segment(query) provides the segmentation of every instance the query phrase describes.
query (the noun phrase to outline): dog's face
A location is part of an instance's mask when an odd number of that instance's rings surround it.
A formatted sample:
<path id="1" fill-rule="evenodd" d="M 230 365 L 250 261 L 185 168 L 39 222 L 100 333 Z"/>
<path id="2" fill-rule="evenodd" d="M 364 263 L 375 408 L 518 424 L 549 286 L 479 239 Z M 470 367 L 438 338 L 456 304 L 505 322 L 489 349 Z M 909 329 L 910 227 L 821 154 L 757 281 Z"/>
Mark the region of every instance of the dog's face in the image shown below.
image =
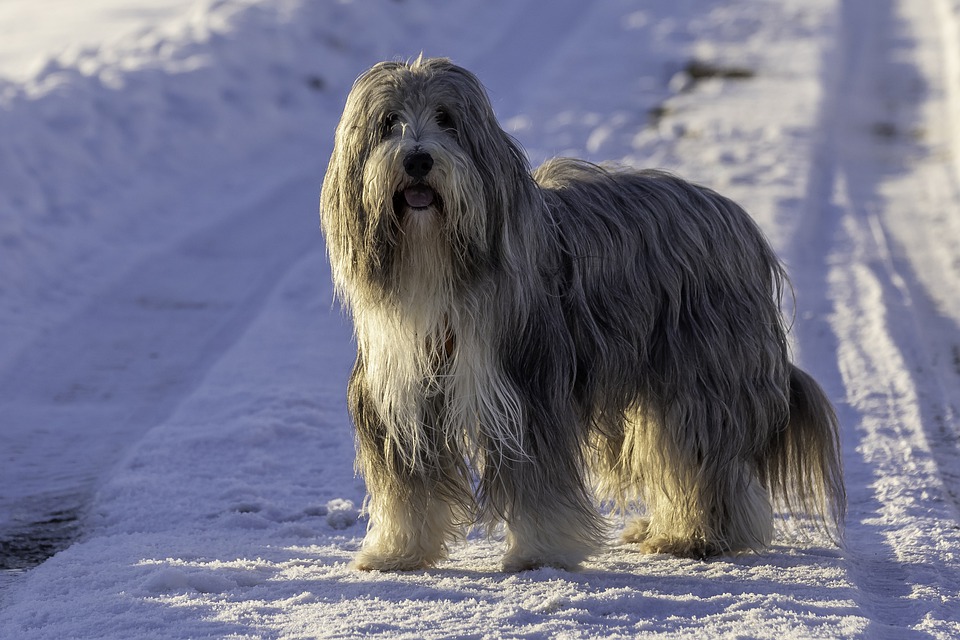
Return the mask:
<path id="1" fill-rule="evenodd" d="M 504 217 L 510 207 L 511 187 L 527 179 L 526 161 L 518 147 L 499 127 L 483 87 L 474 75 L 444 59 L 419 59 L 413 63 L 385 62 L 374 66 L 357 80 L 348 98 L 336 135 L 335 145 L 322 190 L 322 221 L 340 290 L 362 283 L 366 287 L 377 284 L 386 291 L 396 287 L 397 267 L 402 255 L 420 251 L 425 244 L 442 244 L 450 262 L 468 270 L 489 259 L 498 249 Z"/>

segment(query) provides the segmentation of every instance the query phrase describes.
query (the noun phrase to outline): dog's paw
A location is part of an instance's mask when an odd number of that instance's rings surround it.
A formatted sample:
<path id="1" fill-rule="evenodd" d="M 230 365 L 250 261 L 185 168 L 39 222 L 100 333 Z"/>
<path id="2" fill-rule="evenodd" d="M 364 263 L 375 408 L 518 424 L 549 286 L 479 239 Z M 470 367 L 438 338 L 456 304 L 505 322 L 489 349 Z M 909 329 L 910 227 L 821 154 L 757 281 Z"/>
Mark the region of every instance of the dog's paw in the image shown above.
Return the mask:
<path id="1" fill-rule="evenodd" d="M 650 537 L 650 520 L 643 518 L 637 518 L 628 522 L 621 535 L 621 540 L 626 543 L 643 543 Z"/>
<path id="2" fill-rule="evenodd" d="M 649 537 L 640 543 L 640 548 L 643 553 L 650 554 L 668 554 L 676 557 L 703 560 L 713 556 L 718 555 L 719 551 L 711 545 L 702 540 L 678 538 L 659 535 L 657 536 Z"/>
<path id="3" fill-rule="evenodd" d="M 531 555 L 520 552 L 509 552 L 503 557 L 502 564 L 503 572 L 512 573 L 534 570 L 547 567 L 571 571 L 577 571 L 585 558 L 585 553 L 572 552 L 564 553 Z"/>
<path id="4" fill-rule="evenodd" d="M 621 540 L 625 543 L 638 544 L 642 553 L 654 555 L 659 554 L 666 554 L 681 558 L 704 559 L 719 554 L 719 549 L 702 539 L 676 536 L 654 532 L 649 519 L 643 518 L 638 518 L 629 522 L 621 535 Z"/>
<path id="5" fill-rule="evenodd" d="M 351 565 L 352 568 L 361 571 L 414 571 L 427 569 L 434 566 L 434 562 L 421 558 L 387 555 L 371 550 L 362 550 L 355 558 Z"/>
<path id="6" fill-rule="evenodd" d="M 502 570 L 507 573 L 515 573 L 539 569 L 544 566 L 542 562 L 531 558 L 508 557 L 503 558 L 502 565 Z"/>
<path id="7" fill-rule="evenodd" d="M 505 573 L 516 573 L 535 570 L 547 567 L 571 571 L 576 571 L 581 567 L 579 562 L 569 562 L 561 560 L 548 560 L 536 558 L 504 558 L 502 564 L 502 568 Z"/>

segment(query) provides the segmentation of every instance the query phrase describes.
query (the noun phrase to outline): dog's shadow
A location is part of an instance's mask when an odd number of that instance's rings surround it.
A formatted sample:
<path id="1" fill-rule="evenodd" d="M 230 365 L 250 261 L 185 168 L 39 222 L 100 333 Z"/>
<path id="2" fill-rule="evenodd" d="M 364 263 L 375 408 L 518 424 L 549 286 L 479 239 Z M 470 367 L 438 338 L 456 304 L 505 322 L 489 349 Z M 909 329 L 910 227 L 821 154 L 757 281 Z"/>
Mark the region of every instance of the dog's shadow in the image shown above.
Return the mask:
<path id="1" fill-rule="evenodd" d="M 513 574 L 500 571 L 496 543 L 472 543 L 454 549 L 450 559 L 433 569 L 408 572 L 361 572 L 350 569 L 333 572 L 309 586 L 312 593 L 333 592 L 367 610 L 355 615 L 353 631 L 360 634 L 426 634 L 445 625 L 459 637 L 474 637 L 466 630 L 474 623 L 477 637 L 493 628 L 512 634 L 548 637 L 572 628 L 589 637 L 645 631 L 689 631 L 702 628 L 706 619 L 720 626 L 732 618 L 791 619 L 801 624 L 817 626 L 856 614 L 853 588 L 837 578 L 843 574 L 841 553 L 827 548 L 770 547 L 765 553 L 713 559 L 705 561 L 641 554 L 631 545 L 614 546 L 576 572 L 547 567 Z"/>
<path id="2" fill-rule="evenodd" d="M 652 632 L 713 634 L 729 632 L 746 618 L 775 621 L 829 636 L 839 622 L 857 615 L 855 588 L 844 580 L 843 558 L 835 549 L 774 545 L 766 553 L 702 561 L 641 554 L 630 545 L 613 546 L 576 572 L 547 568 L 508 574 L 500 570 L 503 541 L 474 539 L 453 548 L 450 558 L 433 569 L 405 572 L 357 571 L 350 564 L 363 538 L 360 524 L 292 546 L 274 544 L 235 549 L 241 559 L 160 560 L 137 564 L 144 585 L 135 604 L 144 616 L 166 615 L 175 606 L 196 635 L 218 636 L 263 633 L 263 624 L 324 631 L 323 637 L 355 637 L 384 634 L 395 637 L 552 637 L 569 633 L 581 637 L 631 636 Z"/>

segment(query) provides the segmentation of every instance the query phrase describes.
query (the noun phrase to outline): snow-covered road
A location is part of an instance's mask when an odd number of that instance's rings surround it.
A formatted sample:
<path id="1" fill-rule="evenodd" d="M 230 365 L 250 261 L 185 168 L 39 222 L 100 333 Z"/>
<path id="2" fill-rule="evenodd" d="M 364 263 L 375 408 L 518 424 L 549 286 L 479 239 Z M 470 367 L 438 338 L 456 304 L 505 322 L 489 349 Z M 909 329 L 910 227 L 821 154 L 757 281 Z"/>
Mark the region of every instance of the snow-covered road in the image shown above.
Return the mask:
<path id="1" fill-rule="evenodd" d="M 0 510 L 0 561 L 15 568 L 68 543 L 72 545 L 0 587 L 0 638 L 309 638 L 378 635 L 396 638 L 487 637 L 789 637 L 960 638 L 960 83 L 960 3 L 956 0 L 613 0 L 609 2 L 326 2 L 235 0 L 179 4 L 170 0 L 163 31 L 139 31 L 98 48 L 72 49 L 25 80 L 0 85 Z M 703 562 L 646 556 L 616 545 L 577 573 L 546 569 L 509 576 L 497 571 L 502 542 L 474 537 L 437 570 L 399 574 L 357 573 L 346 566 L 364 534 L 363 485 L 352 473 L 353 439 L 343 394 L 352 356 L 351 331 L 334 304 L 316 213 L 319 186 L 344 97 L 355 75 L 379 59 L 414 55 L 449 55 L 485 80 L 499 116 L 537 161 L 555 153 L 665 167 L 736 198 L 754 215 L 788 265 L 795 287 L 794 353 L 836 401 L 841 419 L 849 499 L 846 548 L 782 535 L 767 553 Z M 123 3 L 127 15 L 147 20 L 150 3 Z M 118 2 L 97 0 L 90 6 L 108 16 Z M 692 60 L 706 62 L 715 74 L 693 74 Z"/>
<path id="2" fill-rule="evenodd" d="M 841 6 L 837 43 L 829 57 L 828 92 L 817 123 L 818 137 L 808 189 L 803 251 L 820 254 L 820 269 L 804 269 L 798 295 L 815 303 L 819 290 L 824 307 L 831 309 L 828 331 L 813 335 L 814 327 L 797 328 L 813 352 L 835 353 L 834 359 L 814 365 L 824 378 L 838 380 L 847 403 L 842 418 L 847 427 L 847 470 L 851 504 L 848 516 L 849 542 L 845 554 L 847 574 L 858 589 L 857 604 L 877 628 L 926 629 L 933 618 L 957 621 L 960 580 L 957 570 L 958 448 L 957 407 L 960 402 L 960 371 L 954 359 L 960 339 L 955 291 L 960 273 L 957 250 L 960 196 L 954 127 L 958 105 L 954 94 L 960 78 L 948 71 L 956 62 L 956 17 L 945 5 L 921 8 L 915 3 L 847 2 Z"/>

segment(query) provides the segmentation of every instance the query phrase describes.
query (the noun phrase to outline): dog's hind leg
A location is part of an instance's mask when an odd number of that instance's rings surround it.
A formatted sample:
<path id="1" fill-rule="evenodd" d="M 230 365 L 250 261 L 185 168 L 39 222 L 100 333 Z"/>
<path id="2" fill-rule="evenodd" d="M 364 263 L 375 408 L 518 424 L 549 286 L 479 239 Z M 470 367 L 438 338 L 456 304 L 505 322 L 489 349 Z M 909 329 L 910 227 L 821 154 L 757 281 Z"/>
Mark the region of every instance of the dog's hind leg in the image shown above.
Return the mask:
<path id="1" fill-rule="evenodd" d="M 623 541 L 639 543 L 644 553 L 664 553 L 680 557 L 703 558 L 728 553 L 757 550 L 769 544 L 773 533 L 772 510 L 767 492 L 754 476 L 750 475 L 729 485 L 728 478 L 689 488 L 690 497 L 671 499 L 664 495 L 658 495 L 650 500 L 655 506 L 651 509 L 649 519 L 638 519 L 628 524 L 622 535 Z"/>
<path id="2" fill-rule="evenodd" d="M 645 553 L 665 553 L 683 557 L 703 558 L 715 555 L 759 549 L 770 543 L 773 533 L 773 514 L 768 492 L 760 482 L 751 463 L 744 460 L 740 447 L 735 442 L 739 432 L 721 422 L 711 423 L 710 417 L 718 417 L 709 411 L 672 410 L 661 413 L 663 421 L 651 417 L 630 423 L 623 453 L 623 468 L 632 470 L 648 515 L 629 523 L 621 537 L 626 542 L 638 543 Z M 702 421 L 694 428 L 684 422 L 694 415 Z M 724 443 L 709 442 L 709 437 L 720 437 Z"/>

